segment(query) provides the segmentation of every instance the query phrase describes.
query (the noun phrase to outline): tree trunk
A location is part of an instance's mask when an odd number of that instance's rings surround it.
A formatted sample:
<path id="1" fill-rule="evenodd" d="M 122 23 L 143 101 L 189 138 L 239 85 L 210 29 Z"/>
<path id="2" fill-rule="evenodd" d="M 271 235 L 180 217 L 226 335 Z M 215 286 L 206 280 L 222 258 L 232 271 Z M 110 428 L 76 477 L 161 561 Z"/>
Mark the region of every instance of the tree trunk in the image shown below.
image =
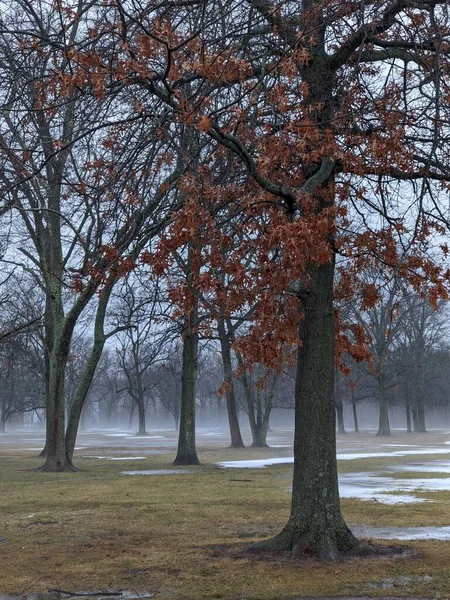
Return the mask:
<path id="1" fill-rule="evenodd" d="M 351 393 L 352 407 L 354 423 L 354 429 L 355 433 L 359 433 L 359 429 L 357 411 L 357 405 L 355 391 L 353 385 L 351 388 Z"/>
<path id="2" fill-rule="evenodd" d="M 144 397 L 138 392 L 138 402 L 137 400 L 138 411 L 139 427 L 137 435 L 140 436 L 147 436 L 146 427 L 146 423 L 145 402 Z"/>
<path id="3" fill-rule="evenodd" d="M 257 447 L 259 448 L 268 447 L 267 440 L 267 420 L 258 427 L 258 425 L 251 429 L 252 433 L 252 443 L 251 447 Z"/>
<path id="4" fill-rule="evenodd" d="M 335 331 L 333 301 L 333 285 L 334 263 L 309 268 L 310 288 L 304 302 L 304 317 L 300 322 L 299 333 L 302 344 L 298 349 L 294 451 L 294 473 L 291 512 L 288 522 L 279 535 L 270 540 L 254 545 L 262 549 L 290 551 L 294 555 L 311 552 L 321 557 L 334 559 L 338 553 L 350 551 L 358 546 L 359 542 L 353 535 L 345 523 L 341 514 L 338 488 L 336 448 L 334 389 Z"/>
<path id="5" fill-rule="evenodd" d="M 92 383 L 97 365 L 101 357 L 105 341 L 104 335 L 99 336 L 94 334 L 95 338 L 93 348 L 77 388 L 72 404 L 67 426 L 65 444 L 67 465 L 74 470 L 73 461 L 73 456 L 80 419 L 84 403 Z"/>
<path id="6" fill-rule="evenodd" d="M 131 429 L 132 429 L 133 425 L 133 421 L 134 413 L 136 405 L 135 402 L 131 401 L 130 405 L 129 418 L 129 423 L 128 428 Z"/>
<path id="7" fill-rule="evenodd" d="M 391 434 L 389 422 L 387 398 L 386 393 L 385 386 L 382 376 L 379 382 L 379 427 L 376 436 L 390 436 Z"/>
<path id="8" fill-rule="evenodd" d="M 58 340 L 53 349 L 50 358 L 50 370 L 49 385 L 47 403 L 47 428 L 46 451 L 46 461 L 39 470 L 47 472 L 58 472 L 67 470 L 65 447 L 65 410 L 64 391 L 65 369 L 68 356 L 68 344 L 71 344 L 66 340 Z"/>
<path id="9" fill-rule="evenodd" d="M 227 411 L 230 431 L 231 443 L 231 448 L 245 448 L 242 438 L 238 418 L 235 397 L 234 383 L 232 370 L 231 351 L 231 344 L 225 328 L 225 321 L 223 317 L 219 317 L 217 321 L 221 347 L 221 353 L 223 366 L 224 380 L 226 384 L 226 395 Z"/>
<path id="10" fill-rule="evenodd" d="M 424 377 L 423 368 L 424 367 L 420 366 L 418 376 L 416 397 L 417 419 L 417 427 L 416 431 L 419 433 L 426 433 L 425 413 L 424 396 Z"/>
<path id="11" fill-rule="evenodd" d="M 2 418 L 0 420 L 0 433 L 5 433 L 6 431 L 6 420 L 2 415 Z"/>
<path id="12" fill-rule="evenodd" d="M 189 247 L 187 283 L 192 295 L 193 305 L 191 312 L 185 319 L 182 360 L 181 403 L 180 426 L 177 453 L 174 464 L 179 465 L 198 465 L 199 461 L 196 450 L 195 435 L 195 422 L 196 392 L 198 365 L 198 343 L 199 339 L 198 328 L 198 293 L 192 285 L 194 270 L 193 264 L 194 258 L 193 242 Z"/>
<path id="13" fill-rule="evenodd" d="M 344 412 L 343 405 L 342 401 L 338 400 L 336 403 L 336 413 L 337 417 L 338 433 L 341 434 L 346 434 L 344 422 Z"/>
<path id="14" fill-rule="evenodd" d="M 178 413 L 174 413 L 173 415 L 174 421 L 174 427 L 175 431 L 178 431 L 179 429 L 179 425 L 180 417 Z"/>
<path id="15" fill-rule="evenodd" d="M 177 454 L 174 464 L 179 465 L 195 465 L 200 463 L 196 453 L 195 432 L 196 381 L 197 377 L 198 334 L 190 325 L 185 328 L 183 344 L 182 373 L 181 407 L 180 424 Z"/>
<path id="16" fill-rule="evenodd" d="M 405 405 L 406 413 L 406 417 L 407 433 L 412 433 L 411 420 L 411 413 L 409 395 L 408 390 L 408 386 L 406 386 Z"/>
<path id="17" fill-rule="evenodd" d="M 414 432 L 418 432 L 418 423 L 417 408 L 412 406 L 411 411 L 413 423 L 413 428 Z"/>

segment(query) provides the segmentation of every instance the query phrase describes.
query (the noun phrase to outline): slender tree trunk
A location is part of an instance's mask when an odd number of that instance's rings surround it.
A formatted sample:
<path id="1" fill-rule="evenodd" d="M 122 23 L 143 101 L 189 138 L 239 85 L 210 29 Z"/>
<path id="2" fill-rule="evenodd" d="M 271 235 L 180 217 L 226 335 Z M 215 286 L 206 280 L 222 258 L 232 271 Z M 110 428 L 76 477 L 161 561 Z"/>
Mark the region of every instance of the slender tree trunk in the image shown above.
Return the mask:
<path id="1" fill-rule="evenodd" d="M 355 391 L 353 385 L 351 388 L 352 412 L 353 412 L 354 425 L 354 429 L 355 433 L 359 433 L 359 429 L 357 411 L 357 405 Z"/>
<path id="2" fill-rule="evenodd" d="M 337 423 L 338 427 L 338 433 L 341 434 L 346 434 L 345 426 L 344 421 L 344 411 L 342 402 L 336 404 Z"/>
<path id="3" fill-rule="evenodd" d="M 335 368 L 335 380 L 334 384 L 335 388 L 335 402 L 337 421 L 337 428 L 339 434 L 346 434 L 344 420 L 344 412 L 342 398 L 340 391 L 339 384 L 339 376 L 338 369 Z"/>
<path id="4" fill-rule="evenodd" d="M 178 413 L 174 413 L 173 415 L 174 421 L 174 428 L 176 432 L 177 430 L 178 432 L 179 428 L 180 417 Z"/>
<path id="5" fill-rule="evenodd" d="M 295 555 L 311 552 L 322 557 L 334 559 L 339 552 L 348 552 L 360 545 L 343 520 L 340 507 L 337 472 L 334 392 L 334 332 L 333 285 L 334 263 L 318 267 L 309 267 L 310 289 L 304 301 L 304 316 L 301 320 L 299 331 L 302 344 L 298 350 L 294 452 L 294 472 L 291 514 L 288 522 L 280 534 L 271 540 L 255 545 L 262 549 L 291 551 Z"/>
<path id="6" fill-rule="evenodd" d="M 336 406 L 337 424 L 337 429 L 339 434 L 346 434 L 345 426 L 344 421 L 344 410 L 342 401 L 338 398 L 336 400 L 335 408 Z"/>
<path id="7" fill-rule="evenodd" d="M 223 317 L 219 317 L 217 321 L 218 327 L 218 332 L 220 339 L 224 378 L 226 385 L 226 395 L 227 411 L 230 431 L 231 443 L 231 447 L 236 448 L 245 448 L 242 438 L 239 424 L 235 398 L 235 394 L 231 356 L 231 344 L 225 328 L 225 321 Z"/>
<path id="8" fill-rule="evenodd" d="M 67 464 L 71 469 L 75 469 L 73 462 L 73 457 L 81 414 L 88 393 L 93 380 L 96 368 L 101 357 L 105 341 L 104 336 L 103 339 L 96 339 L 90 356 L 86 365 L 74 397 L 68 419 L 65 443 Z"/>
<path id="9" fill-rule="evenodd" d="M 196 392 L 198 365 L 198 343 L 199 339 L 198 328 L 198 293 L 192 285 L 194 270 L 199 271 L 193 266 L 194 258 L 193 242 L 189 249 L 187 283 L 192 295 L 193 305 L 191 312 L 185 319 L 185 323 L 183 343 L 182 366 L 181 397 L 181 405 L 180 424 L 177 453 L 174 464 L 179 465 L 195 465 L 200 463 L 196 452 L 195 431 Z"/>
<path id="10" fill-rule="evenodd" d="M 2 416 L 0 420 L 0 433 L 5 433 L 6 431 L 6 419 Z"/>
<path id="11" fill-rule="evenodd" d="M 412 433 L 411 418 L 410 400 L 409 399 L 408 386 L 406 389 L 405 403 L 406 415 L 407 434 L 408 433 Z"/>
<path id="12" fill-rule="evenodd" d="M 418 383 L 416 395 L 417 421 L 417 433 L 426 433 L 425 411 L 424 398 L 424 378 L 423 367 L 419 366 Z"/>
<path id="13" fill-rule="evenodd" d="M 391 434 L 389 422 L 388 411 L 388 406 L 385 386 L 382 375 L 378 383 L 379 383 L 379 427 L 376 436 L 390 436 Z"/>
<path id="14" fill-rule="evenodd" d="M 418 433 L 418 425 L 417 408 L 412 406 L 411 411 L 413 423 L 413 428 L 414 432 Z"/>

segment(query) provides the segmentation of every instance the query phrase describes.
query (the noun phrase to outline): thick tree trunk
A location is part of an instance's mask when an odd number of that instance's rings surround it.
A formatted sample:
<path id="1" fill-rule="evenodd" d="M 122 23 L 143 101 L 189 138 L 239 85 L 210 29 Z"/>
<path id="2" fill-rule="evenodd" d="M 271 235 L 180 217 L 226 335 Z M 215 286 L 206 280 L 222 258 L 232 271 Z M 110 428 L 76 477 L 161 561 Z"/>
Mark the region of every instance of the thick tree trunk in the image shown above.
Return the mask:
<path id="1" fill-rule="evenodd" d="M 233 378 L 231 354 L 231 344 L 225 328 L 225 321 L 223 317 L 219 317 L 217 321 L 218 327 L 218 332 L 220 339 L 224 378 L 226 385 L 226 395 L 227 411 L 230 431 L 231 443 L 231 448 L 243 448 L 245 447 L 243 442 L 239 424 L 235 398 L 234 382 Z"/>
<path id="2" fill-rule="evenodd" d="M 256 426 L 251 429 L 252 433 L 252 443 L 251 447 L 256 447 L 261 448 L 268 447 L 267 440 L 267 420 L 260 425 L 260 427 Z"/>
<path id="3" fill-rule="evenodd" d="M 298 350 L 294 452 L 294 472 L 291 514 L 287 524 L 278 536 L 255 546 L 266 550 L 286 550 L 295 555 L 311 552 L 322 557 L 334 559 L 339 552 L 348 552 L 360 545 L 345 523 L 341 514 L 338 487 L 336 449 L 334 388 L 334 338 L 333 281 L 334 263 L 309 269 L 310 289 L 304 303 L 304 316 L 301 320 L 299 332 L 302 343 Z"/>
<path id="4" fill-rule="evenodd" d="M 379 381 L 379 427 L 376 436 L 390 436 L 391 434 L 389 422 L 388 411 L 388 406 L 386 392 L 384 382 L 382 378 Z"/>
<path id="5" fill-rule="evenodd" d="M 137 435 L 140 436 L 147 436 L 146 427 L 146 422 L 145 401 L 143 395 L 139 394 L 137 403 L 138 409 L 139 428 Z"/>
<path id="6" fill-rule="evenodd" d="M 47 403 L 47 420 L 46 461 L 39 470 L 47 472 L 56 472 L 68 470 L 66 462 L 65 441 L 65 406 L 64 391 L 65 369 L 68 356 L 68 348 L 66 339 L 61 342 L 59 339 L 52 352 L 50 358 L 50 370 L 49 385 Z"/>
<path id="7" fill-rule="evenodd" d="M 49 472 L 71 471 L 74 467 L 67 461 L 65 435 L 65 372 L 70 350 L 70 346 L 74 328 L 78 318 L 88 303 L 94 292 L 92 287 L 89 294 L 79 297 L 65 317 L 61 299 L 60 281 L 56 283 L 52 299 L 52 306 L 46 314 L 46 320 L 48 347 L 48 383 L 47 390 L 45 464 L 37 470 Z"/>
<path id="8" fill-rule="evenodd" d="M 181 411 L 177 454 L 174 464 L 179 465 L 195 465 L 200 463 L 196 451 L 195 434 L 195 417 L 196 395 L 198 340 L 198 332 L 193 329 L 190 324 L 185 328 L 183 344 L 182 372 Z"/>
<path id="9" fill-rule="evenodd" d="M 195 431 L 196 394 L 198 365 L 198 343 L 199 339 L 198 326 L 198 293 L 192 285 L 194 270 L 198 273 L 198 269 L 194 265 L 194 250 L 192 241 L 190 246 L 188 259 L 189 269 L 187 276 L 187 283 L 192 295 L 193 305 L 190 314 L 186 315 L 183 342 L 180 422 L 177 453 L 174 464 L 179 465 L 198 465 L 199 461 L 196 450 Z"/>
<path id="10" fill-rule="evenodd" d="M 0 420 L 0 433 L 5 433 L 6 431 L 6 420 L 3 416 Z"/>

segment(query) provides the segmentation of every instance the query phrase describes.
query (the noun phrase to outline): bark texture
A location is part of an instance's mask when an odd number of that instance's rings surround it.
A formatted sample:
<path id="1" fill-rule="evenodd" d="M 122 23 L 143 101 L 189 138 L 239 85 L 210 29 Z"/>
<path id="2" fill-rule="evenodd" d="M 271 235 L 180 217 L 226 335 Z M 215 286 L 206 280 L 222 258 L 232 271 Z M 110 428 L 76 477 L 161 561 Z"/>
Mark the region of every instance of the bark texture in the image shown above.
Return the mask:
<path id="1" fill-rule="evenodd" d="M 225 318 L 219 317 L 217 321 L 218 331 L 221 347 L 221 352 L 223 368 L 224 378 L 226 385 L 226 396 L 227 412 L 230 432 L 231 442 L 230 446 L 233 448 L 245 448 L 240 429 L 236 404 L 231 355 L 231 344 L 225 324 Z"/>
<path id="2" fill-rule="evenodd" d="M 388 412 L 388 405 L 385 384 L 382 378 L 379 381 L 379 425 L 377 436 L 391 436 Z"/>
<path id="3" fill-rule="evenodd" d="M 179 465 L 198 465 L 199 461 L 196 450 L 195 431 L 196 393 L 198 369 L 198 344 L 199 340 L 198 327 L 198 293 L 192 285 L 194 270 L 194 255 L 193 242 L 189 248 L 187 284 L 191 291 L 193 304 L 192 309 L 185 319 L 185 325 L 183 335 L 182 371 L 180 422 L 177 453 L 174 464 Z"/>
<path id="4" fill-rule="evenodd" d="M 300 337 L 302 344 L 298 350 L 294 452 L 295 460 L 291 511 L 289 521 L 278 536 L 255 546 L 263 550 L 285 550 L 297 555 L 311 552 L 323 558 L 334 559 L 341 552 L 348 552 L 360 545 L 345 523 L 341 513 L 338 488 L 336 453 L 334 392 L 334 337 L 333 284 L 334 264 L 328 264 L 323 266 L 310 268 L 311 286 L 304 303 L 304 316 L 300 324 Z"/>

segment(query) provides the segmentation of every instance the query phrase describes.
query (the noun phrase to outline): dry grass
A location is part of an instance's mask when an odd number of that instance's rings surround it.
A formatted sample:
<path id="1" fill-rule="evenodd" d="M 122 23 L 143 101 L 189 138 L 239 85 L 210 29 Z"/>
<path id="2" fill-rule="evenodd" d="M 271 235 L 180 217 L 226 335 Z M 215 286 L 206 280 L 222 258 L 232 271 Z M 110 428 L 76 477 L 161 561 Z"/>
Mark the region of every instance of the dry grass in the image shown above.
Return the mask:
<path id="1" fill-rule="evenodd" d="M 447 596 L 450 589 L 450 542 L 407 542 L 415 554 L 391 559 L 370 558 L 324 564 L 316 562 L 264 561 L 233 556 L 232 550 L 277 531 L 288 518 L 291 466 L 283 466 L 241 471 L 223 470 L 213 466 L 215 461 L 267 456 L 267 451 L 248 450 L 242 451 L 216 449 L 199 453 L 204 466 L 190 469 L 197 474 L 124 477 L 121 470 L 171 468 L 172 455 L 152 456 L 142 461 L 118 462 L 81 458 L 76 462 L 84 470 L 74 474 L 45 474 L 31 472 L 42 461 L 17 451 L 4 455 L 0 461 L 0 535 L 8 540 L 0 545 L 0 593 L 15 593 L 59 588 L 77 590 L 124 588 L 157 593 L 161 596 L 188 599 L 282 599 L 300 596 L 341 595 L 402 595 Z M 450 520 L 450 491 L 432 495 L 439 502 L 394 506 L 350 500 L 343 501 L 343 510 L 349 524 L 380 525 L 448 525 Z M 371 470 L 369 459 L 340 463 L 345 470 Z M 388 580 L 392 588 L 384 590 L 382 580 Z"/>

